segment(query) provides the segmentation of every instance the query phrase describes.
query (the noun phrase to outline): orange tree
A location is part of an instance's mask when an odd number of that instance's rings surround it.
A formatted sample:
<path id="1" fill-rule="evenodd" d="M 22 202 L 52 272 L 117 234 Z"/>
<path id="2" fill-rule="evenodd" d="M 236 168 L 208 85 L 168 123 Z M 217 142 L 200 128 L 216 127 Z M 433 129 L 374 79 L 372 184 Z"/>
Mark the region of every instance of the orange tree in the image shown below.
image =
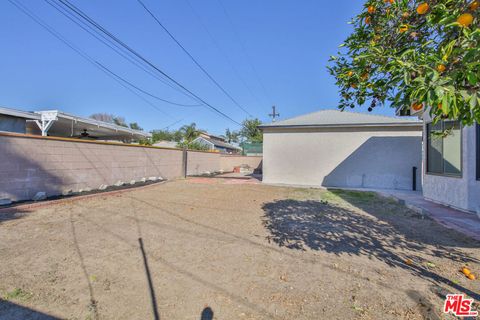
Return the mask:
<path id="1" fill-rule="evenodd" d="M 398 110 L 417 109 L 424 107 L 436 118 L 459 119 L 464 125 L 470 125 L 475 121 L 480 122 L 480 0 L 438 0 L 424 1 L 402 0 L 371 0 L 366 2 L 364 11 L 352 20 L 354 31 L 340 47 L 340 51 L 337 56 L 331 56 L 329 70 L 336 79 L 340 90 L 341 97 L 339 108 L 343 109 L 369 103 L 369 111 L 378 106 L 388 105 Z"/>

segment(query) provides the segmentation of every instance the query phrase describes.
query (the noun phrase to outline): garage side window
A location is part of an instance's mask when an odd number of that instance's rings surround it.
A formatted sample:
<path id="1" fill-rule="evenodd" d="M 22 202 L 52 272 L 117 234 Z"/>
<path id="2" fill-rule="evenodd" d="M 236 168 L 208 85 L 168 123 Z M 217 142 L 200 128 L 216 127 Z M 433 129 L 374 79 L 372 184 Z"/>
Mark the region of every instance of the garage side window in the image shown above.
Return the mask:
<path id="1" fill-rule="evenodd" d="M 462 158 L 462 139 L 461 126 L 458 121 L 440 121 L 435 124 L 427 124 L 427 173 L 437 174 L 451 176 L 461 176 L 462 172 L 461 164 Z"/>

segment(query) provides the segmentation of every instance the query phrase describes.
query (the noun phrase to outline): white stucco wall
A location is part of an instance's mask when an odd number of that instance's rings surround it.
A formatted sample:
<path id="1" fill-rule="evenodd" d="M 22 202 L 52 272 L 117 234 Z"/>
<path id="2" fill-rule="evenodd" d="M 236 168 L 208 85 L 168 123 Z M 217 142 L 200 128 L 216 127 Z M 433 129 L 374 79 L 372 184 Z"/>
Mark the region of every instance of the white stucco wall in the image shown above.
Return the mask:
<path id="1" fill-rule="evenodd" d="M 462 128 L 462 147 L 463 151 L 462 158 L 462 177 L 450 177 L 428 174 L 424 168 L 423 187 L 423 192 L 426 199 L 454 207 L 466 211 L 475 212 L 480 211 L 480 181 L 476 181 L 476 131 L 474 126 Z M 426 153 L 424 149 L 423 155 L 424 163 L 426 163 Z"/>
<path id="2" fill-rule="evenodd" d="M 412 190 L 412 167 L 417 166 L 417 190 L 421 190 L 421 138 L 422 132 L 420 127 L 394 127 L 378 127 L 374 128 L 339 128 L 317 129 L 264 129 L 263 178 L 264 183 L 333 187 L 371 188 Z"/>

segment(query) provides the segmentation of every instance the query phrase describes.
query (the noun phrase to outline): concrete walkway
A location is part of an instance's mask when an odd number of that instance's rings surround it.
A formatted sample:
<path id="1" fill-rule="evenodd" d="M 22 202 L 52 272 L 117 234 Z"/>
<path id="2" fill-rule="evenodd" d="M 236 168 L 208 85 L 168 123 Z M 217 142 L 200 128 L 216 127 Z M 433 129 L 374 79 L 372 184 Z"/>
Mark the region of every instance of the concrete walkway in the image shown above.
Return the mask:
<path id="1" fill-rule="evenodd" d="M 371 190 L 383 196 L 390 197 L 395 199 L 404 204 L 409 208 L 422 214 L 427 215 L 439 223 L 451 229 L 453 229 L 480 241 L 480 220 L 477 215 L 460 211 L 449 207 L 429 201 L 424 199 L 421 192 L 392 190 Z"/>

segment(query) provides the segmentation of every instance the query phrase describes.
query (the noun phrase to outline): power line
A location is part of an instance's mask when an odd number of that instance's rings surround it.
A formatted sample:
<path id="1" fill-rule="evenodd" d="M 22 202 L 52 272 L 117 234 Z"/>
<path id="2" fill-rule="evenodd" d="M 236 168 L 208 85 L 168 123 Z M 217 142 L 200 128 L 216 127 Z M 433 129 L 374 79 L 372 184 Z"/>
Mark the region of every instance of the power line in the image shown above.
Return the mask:
<path id="1" fill-rule="evenodd" d="M 240 74 L 240 73 L 230 58 L 220 46 L 218 42 L 213 35 L 209 30 L 198 13 L 193 6 L 189 0 L 184 0 L 188 5 L 198 21 L 209 37 L 211 41 L 217 49 L 223 56 L 237 77 L 249 92 L 256 101 L 261 105 L 262 103 L 258 97 Z"/>
<path id="2" fill-rule="evenodd" d="M 145 67 L 141 65 L 141 63 L 135 60 L 135 56 L 128 55 L 128 52 L 124 53 L 119 45 L 108 38 L 104 34 L 100 33 L 95 29 L 81 20 L 70 12 L 65 10 L 63 7 L 56 7 L 58 6 L 50 1 L 52 0 L 43 0 L 67 18 L 96 39 L 101 42 L 122 57 L 151 76 L 160 81 L 166 85 L 188 97 L 188 98 L 197 100 L 166 80 L 162 78 L 150 70 Z M 201 106 L 198 105 L 176 104 L 182 106 L 188 107 Z"/>
<path id="3" fill-rule="evenodd" d="M 219 82 L 214 79 L 210 74 L 192 55 L 175 37 L 160 21 L 146 5 L 142 0 L 136 0 L 144 9 L 156 22 L 168 35 L 182 50 L 195 64 L 222 92 L 239 108 L 247 114 L 248 116 L 253 117 L 250 113 L 235 100 L 219 83 Z"/>
<path id="4" fill-rule="evenodd" d="M 169 80 L 190 94 L 207 107 L 213 111 L 224 117 L 232 122 L 241 126 L 241 124 L 217 108 L 213 106 L 197 95 L 180 83 L 140 54 L 122 41 L 83 12 L 68 1 L 66 0 L 57 0 L 63 5 L 76 14 L 112 39 L 137 57 L 149 66 L 164 76 Z"/>
<path id="5" fill-rule="evenodd" d="M 251 60 L 252 60 L 238 32 L 233 23 L 233 21 L 227 11 L 221 0 L 217 0 L 223 10 L 224 13 L 232 29 L 232 30 L 236 37 L 246 57 L 246 59 L 254 73 L 254 74 L 262 88 L 264 94 L 267 99 L 271 102 L 272 102 L 271 96 L 269 94 L 263 82 Z"/>
<path id="6" fill-rule="evenodd" d="M 131 92 L 158 111 L 167 116 L 173 119 L 175 119 L 174 117 L 164 111 L 160 109 L 155 105 L 141 96 L 130 88 L 126 86 L 121 82 L 117 79 L 113 78 L 110 74 L 106 73 L 112 71 L 110 70 L 96 61 L 86 53 L 74 45 L 65 38 L 54 29 L 33 13 L 27 8 L 15 0 L 7 0 L 12 4 L 38 24 L 59 40 L 61 41 L 69 47 L 86 60 L 91 63 L 98 68 L 108 76 L 113 79 L 125 88 Z M 100 64 L 103 68 L 103 70 L 99 68 Z M 172 103 L 169 101 L 165 100 L 165 102 Z"/>
<path id="7" fill-rule="evenodd" d="M 141 92 L 151 97 L 161 101 L 166 102 L 170 104 L 185 107 L 199 107 L 203 105 L 189 105 L 181 104 L 169 101 L 152 94 L 142 89 L 125 79 L 120 76 L 97 61 L 95 61 L 97 65 L 98 65 L 107 72 L 114 76 L 116 78 L 132 87 Z"/>

